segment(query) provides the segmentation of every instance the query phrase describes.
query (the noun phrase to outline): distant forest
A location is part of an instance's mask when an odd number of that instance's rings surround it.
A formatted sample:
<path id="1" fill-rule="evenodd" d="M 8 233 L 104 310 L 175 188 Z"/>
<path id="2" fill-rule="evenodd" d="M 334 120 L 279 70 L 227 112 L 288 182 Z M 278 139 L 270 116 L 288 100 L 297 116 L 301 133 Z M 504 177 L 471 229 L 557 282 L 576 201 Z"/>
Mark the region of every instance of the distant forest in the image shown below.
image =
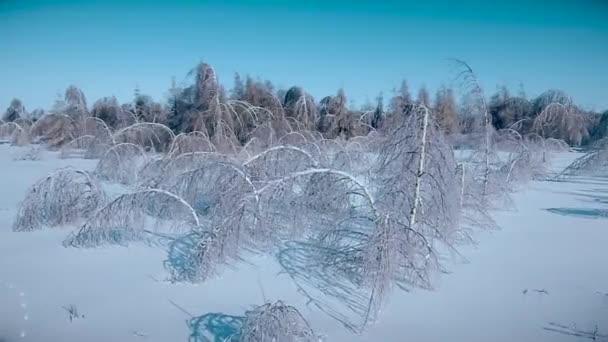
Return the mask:
<path id="1" fill-rule="evenodd" d="M 232 87 L 229 91 L 219 82 L 215 71 L 209 64 L 201 63 L 191 71 L 194 81 L 190 86 L 180 87 L 173 82 L 166 98 L 159 102 L 135 89 L 132 102 L 122 104 L 114 97 L 104 97 L 89 106 L 83 92 L 75 85 L 68 87 L 63 98 L 58 99 L 52 108 L 45 112 L 42 108 L 28 112 L 20 99 L 14 99 L 4 113 L 0 124 L 27 119 L 33 122 L 47 114 L 63 114 L 75 119 L 90 116 L 101 119 L 113 130 L 139 122 L 153 122 L 166 125 L 176 133 L 199 131 L 210 137 L 220 134 L 228 135 L 242 144 L 248 142 L 262 124 L 271 124 L 275 132 L 299 130 L 320 132 L 327 139 L 341 138 L 348 139 L 357 136 L 367 135 L 376 130 L 386 130 L 393 125 L 397 116 L 407 114 L 413 104 L 423 105 L 430 109 L 436 120 L 446 135 L 457 140 L 459 136 L 471 134 L 478 130 L 481 115 L 479 108 L 486 108 L 491 118 L 492 127 L 497 130 L 513 130 L 522 135 L 537 135 L 543 138 L 561 139 L 572 146 L 586 145 L 608 136 L 608 110 L 602 113 L 585 110 L 575 104 L 569 95 L 559 90 L 548 90 L 534 98 L 528 98 L 523 90 L 514 93 L 503 86 L 490 96 L 481 95 L 486 102 L 483 107 L 471 102 L 477 101 L 467 92 L 443 86 L 433 96 L 422 86 L 413 97 L 405 80 L 386 99 L 381 93 L 374 103 L 365 104 L 359 108 L 349 108 L 347 94 L 340 88 L 336 93 L 317 100 L 300 87 L 296 86 L 286 89 L 276 89 L 272 82 L 235 75 Z M 458 93 L 469 94 L 456 99 Z"/>

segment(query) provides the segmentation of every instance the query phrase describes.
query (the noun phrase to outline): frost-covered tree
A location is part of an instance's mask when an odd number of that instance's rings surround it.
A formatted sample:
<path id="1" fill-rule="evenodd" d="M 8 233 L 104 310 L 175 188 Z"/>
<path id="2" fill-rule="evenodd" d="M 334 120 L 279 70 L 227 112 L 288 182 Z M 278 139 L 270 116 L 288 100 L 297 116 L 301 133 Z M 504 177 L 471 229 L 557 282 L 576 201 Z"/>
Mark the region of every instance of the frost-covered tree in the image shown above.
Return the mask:
<path id="1" fill-rule="evenodd" d="M 565 105 L 558 103 L 553 103 L 546 106 L 536 117 L 533 124 L 533 131 L 545 138 L 554 138 L 563 140 L 572 145 L 580 145 L 584 139 L 587 139 L 589 135 L 588 128 L 588 117 L 577 108 L 573 106 Z"/>
<path id="2" fill-rule="evenodd" d="M 38 109 L 34 109 L 29 115 L 29 119 L 33 121 L 35 121 L 41 118 L 45 113 L 44 109 L 36 108 Z"/>
<path id="3" fill-rule="evenodd" d="M 573 102 L 572 98 L 562 90 L 551 89 L 544 92 L 537 97 L 532 101 L 532 106 L 533 116 L 539 115 L 545 108 L 553 103 L 560 104 L 564 106 L 572 106 Z"/>
<path id="4" fill-rule="evenodd" d="M 320 340 L 302 314 L 294 307 L 287 305 L 281 301 L 265 304 L 246 312 L 245 318 L 238 337 L 235 341 L 242 342 L 257 342 L 274 341 L 297 342 L 315 342 Z"/>
<path id="5" fill-rule="evenodd" d="M 411 281 L 417 281 L 428 285 L 428 278 L 421 272 L 427 272 L 432 260 L 432 241 L 436 239 L 450 246 L 452 234 L 458 231 L 458 188 L 453 176 L 456 165 L 451 147 L 446 141 L 439 127 L 427 107 L 416 107 L 387 138 L 381 149 L 378 170 L 378 183 L 377 206 L 388 215 L 386 233 L 402 231 L 408 239 L 418 240 L 412 247 L 421 249 L 418 255 L 413 254 L 403 255 L 406 267 L 402 272 L 409 273 L 414 271 L 415 277 Z"/>
<path id="6" fill-rule="evenodd" d="M 586 175 L 599 176 L 603 177 L 608 175 L 608 144 L 602 144 L 604 145 L 593 149 L 575 160 L 557 175 L 554 179 L 563 179 L 567 177 Z"/>
<path id="7" fill-rule="evenodd" d="M 488 203 L 487 198 L 490 192 L 494 192 L 490 180 L 492 171 L 491 164 L 493 157 L 492 141 L 493 129 L 488 108 L 483 90 L 480 85 L 476 75 L 470 66 L 465 62 L 461 60 L 453 60 L 454 64 L 458 71 L 457 79 L 461 81 L 461 86 L 468 96 L 467 106 L 464 110 L 471 116 L 480 118 L 482 123 L 483 136 L 481 165 L 482 173 L 482 192 L 481 199 L 484 203 Z"/>
<path id="8" fill-rule="evenodd" d="M 377 129 L 382 125 L 384 118 L 385 120 L 384 101 L 383 95 L 384 94 L 380 93 L 377 98 L 376 101 L 376 105 L 373 111 L 373 112 L 370 124 L 373 129 Z"/>
<path id="9" fill-rule="evenodd" d="M 234 82 L 233 87 L 230 94 L 232 99 L 237 100 L 241 100 L 244 98 L 245 94 L 245 86 L 243 81 L 239 73 L 237 71 L 234 76 Z"/>
<path id="10" fill-rule="evenodd" d="M 95 247 L 113 244 L 125 245 L 131 242 L 145 240 L 153 237 L 157 234 L 184 233 L 199 225 L 199 219 L 190 205 L 178 196 L 166 191 L 155 189 L 150 189 L 121 195 L 100 209 L 79 229 L 68 236 L 64 242 L 64 246 L 77 247 Z"/>
<path id="11" fill-rule="evenodd" d="M 331 137 L 342 137 L 347 139 L 354 136 L 356 127 L 355 126 L 355 118 L 353 113 L 346 108 L 347 100 L 345 93 L 343 89 L 339 89 L 337 95 L 331 98 L 328 104 L 328 113 L 333 116 L 333 124 L 331 130 Z"/>
<path id="12" fill-rule="evenodd" d="M 144 151 L 140 146 L 130 143 L 121 143 L 111 147 L 103 154 L 98 162 L 94 173 L 99 177 L 106 180 L 124 184 L 134 184 L 138 179 L 138 172 L 145 164 L 147 160 L 147 156 Z"/>
<path id="13" fill-rule="evenodd" d="M 81 119 L 88 115 L 87 112 L 87 104 L 85 96 L 83 92 L 79 88 L 74 85 L 70 85 L 65 91 L 64 100 L 65 106 L 61 112 L 75 119 Z"/>
<path id="14" fill-rule="evenodd" d="M 431 106 L 431 102 L 429 93 L 425 85 L 422 85 L 419 90 L 417 95 L 416 104 L 430 108 Z"/>
<path id="15" fill-rule="evenodd" d="M 443 129 L 446 134 L 456 133 L 457 127 L 457 106 L 452 88 L 440 87 L 436 94 L 433 113 L 439 126 Z"/>
<path id="16" fill-rule="evenodd" d="M 294 86 L 286 92 L 283 106 L 285 111 L 285 115 L 296 120 L 300 124 L 302 129 L 307 130 L 315 129 L 318 120 L 317 115 L 317 109 L 313 98 L 302 90 L 302 88 Z"/>
<path id="17" fill-rule="evenodd" d="M 91 115 L 100 119 L 106 123 L 110 127 L 115 128 L 121 125 L 121 121 L 123 121 L 126 115 L 123 111 L 116 98 L 114 96 L 110 97 L 105 97 L 100 99 L 95 102 L 91 111 Z"/>
<path id="18" fill-rule="evenodd" d="M 9 106 L 6 110 L 2 117 L 2 121 L 6 122 L 10 122 L 14 121 L 19 118 L 23 118 L 26 116 L 25 113 L 25 108 L 22 103 L 21 100 L 14 98 L 11 102 Z"/>
<path id="19" fill-rule="evenodd" d="M 390 102 L 390 111 L 398 115 L 399 114 L 403 113 L 407 106 L 412 104 L 413 102 L 411 95 L 409 91 L 409 87 L 407 81 L 403 80 L 398 91 L 396 88 L 394 91 L 395 95 L 393 97 Z"/>
<path id="20" fill-rule="evenodd" d="M 24 200 L 20 204 L 13 227 L 13 231 L 31 231 L 40 229 L 44 227 L 55 227 L 63 225 L 73 224 L 92 215 L 106 200 L 105 193 L 95 179 L 85 171 L 69 168 L 65 168 L 56 171 L 41 179 L 29 189 Z"/>
<path id="21" fill-rule="evenodd" d="M 601 114 L 599 121 L 596 124 L 592 131 L 590 141 L 594 142 L 598 141 L 602 139 L 608 138 L 608 110 Z"/>

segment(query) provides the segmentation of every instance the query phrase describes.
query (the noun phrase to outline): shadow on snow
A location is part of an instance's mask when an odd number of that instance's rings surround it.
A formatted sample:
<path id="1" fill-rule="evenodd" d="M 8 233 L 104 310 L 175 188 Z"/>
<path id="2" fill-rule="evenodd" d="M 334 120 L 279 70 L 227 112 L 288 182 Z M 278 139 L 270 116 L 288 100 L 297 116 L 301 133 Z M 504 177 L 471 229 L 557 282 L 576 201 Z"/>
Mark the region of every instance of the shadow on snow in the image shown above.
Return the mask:
<path id="1" fill-rule="evenodd" d="M 245 317 L 228 315 L 220 313 L 207 313 L 207 314 L 193 318 L 188 321 L 188 325 L 191 331 L 190 335 L 189 342 L 219 342 L 234 341 L 238 340 L 239 334 Z"/>

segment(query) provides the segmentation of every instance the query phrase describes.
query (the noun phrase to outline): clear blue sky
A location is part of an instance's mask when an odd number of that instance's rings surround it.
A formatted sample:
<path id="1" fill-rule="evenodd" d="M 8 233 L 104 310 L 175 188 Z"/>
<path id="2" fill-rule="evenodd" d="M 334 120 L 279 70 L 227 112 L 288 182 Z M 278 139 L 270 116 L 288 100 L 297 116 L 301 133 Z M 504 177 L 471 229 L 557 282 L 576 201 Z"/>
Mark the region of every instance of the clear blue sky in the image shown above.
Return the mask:
<path id="1" fill-rule="evenodd" d="M 0 0 L 0 111 L 7 107 L 12 97 L 21 97 L 29 111 L 37 107 L 50 108 L 56 96 L 72 83 L 82 88 L 90 105 L 101 96 L 116 95 L 122 102 L 131 100 L 135 86 L 158 100 L 163 99 L 174 75 L 178 82 L 186 82 L 186 73 L 202 59 L 214 66 L 223 84 L 230 89 L 235 71 L 271 80 L 280 88 L 298 84 L 318 98 L 333 93 L 341 86 L 359 105 L 383 91 L 386 95 L 406 77 L 413 91 L 423 83 L 433 90 L 442 83 L 450 84 L 453 75 L 445 59 L 455 57 L 468 61 L 476 71 L 488 93 L 494 91 L 497 84 L 505 84 L 515 89 L 521 81 L 530 96 L 549 88 L 563 89 L 574 97 L 575 101 L 591 109 L 608 110 L 608 0 L 558 0 L 548 1 L 526 0 L 496 1 L 451 0 L 351 1 L 312 0 L 292 1 L 88 1 Z"/>

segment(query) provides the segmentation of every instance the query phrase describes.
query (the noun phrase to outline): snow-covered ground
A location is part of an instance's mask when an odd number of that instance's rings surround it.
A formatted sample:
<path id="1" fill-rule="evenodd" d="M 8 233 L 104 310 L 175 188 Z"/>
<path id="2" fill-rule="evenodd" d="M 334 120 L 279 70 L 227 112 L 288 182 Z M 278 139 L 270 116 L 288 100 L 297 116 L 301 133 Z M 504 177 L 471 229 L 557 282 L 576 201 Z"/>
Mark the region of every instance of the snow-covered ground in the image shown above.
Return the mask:
<path id="1" fill-rule="evenodd" d="M 61 242 L 72 228 L 15 234 L 11 229 L 17 206 L 28 188 L 38 179 L 60 167 L 70 165 L 92 171 L 97 161 L 77 159 L 61 160 L 53 153 L 45 152 L 41 161 L 15 161 L 13 156 L 21 154 L 19 148 L 0 144 L 0 341 L 89 341 L 208 341 L 199 334 L 205 325 L 214 331 L 217 341 L 230 332 L 246 310 L 265 301 L 281 299 L 299 308 L 315 329 L 330 341 L 572 341 L 583 339 L 608 340 L 608 179 L 579 179 L 569 182 L 530 182 L 513 196 L 516 208 L 495 213 L 502 230 L 476 234 L 478 245 L 461 248 L 469 263 L 455 263 L 449 266 L 451 273 L 440 278 L 434 291 L 395 292 L 389 299 L 378 322 L 360 335 L 354 335 L 317 309 L 308 306 L 288 277 L 278 273 L 282 270 L 272 256 L 252 256 L 247 262 L 225 270 L 220 277 L 199 285 L 169 283 L 163 265 L 168 253 L 161 248 L 140 246 L 87 249 L 64 248 Z M 559 169 L 577 156 L 573 153 L 565 153 L 556 157 L 554 168 Z"/>

